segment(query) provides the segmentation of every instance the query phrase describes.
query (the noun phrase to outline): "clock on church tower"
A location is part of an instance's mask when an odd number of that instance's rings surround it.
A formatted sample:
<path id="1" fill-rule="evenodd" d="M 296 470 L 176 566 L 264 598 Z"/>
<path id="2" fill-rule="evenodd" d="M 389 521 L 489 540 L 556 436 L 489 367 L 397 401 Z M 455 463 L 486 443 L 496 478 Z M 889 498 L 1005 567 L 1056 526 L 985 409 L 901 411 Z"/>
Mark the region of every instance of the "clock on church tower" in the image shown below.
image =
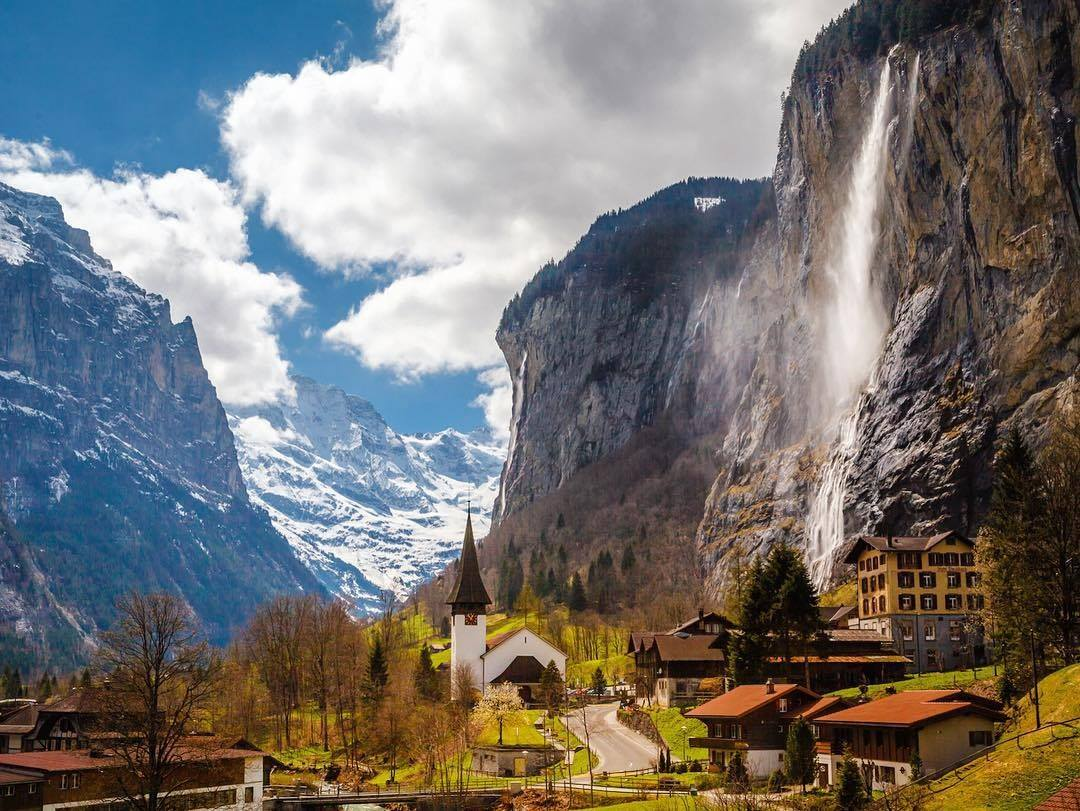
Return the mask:
<path id="1" fill-rule="evenodd" d="M 451 694 L 456 697 L 462 690 L 470 688 L 482 691 L 484 687 L 483 656 L 486 651 L 486 609 L 492 603 L 480 573 L 470 511 L 467 517 L 461 554 L 455 584 L 447 599 L 451 609 Z M 461 679 L 470 679 L 470 685 L 461 685 Z"/>

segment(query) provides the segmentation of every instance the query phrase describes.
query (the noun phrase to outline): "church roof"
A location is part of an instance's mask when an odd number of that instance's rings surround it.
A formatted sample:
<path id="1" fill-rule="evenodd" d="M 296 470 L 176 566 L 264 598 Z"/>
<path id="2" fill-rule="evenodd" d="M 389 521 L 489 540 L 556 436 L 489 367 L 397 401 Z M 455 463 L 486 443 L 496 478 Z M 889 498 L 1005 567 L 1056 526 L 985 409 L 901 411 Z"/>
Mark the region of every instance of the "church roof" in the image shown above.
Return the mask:
<path id="1" fill-rule="evenodd" d="M 491 681 L 492 685 L 507 682 L 522 684 L 540 683 L 542 676 L 545 667 L 534 657 L 530 655 L 521 655 L 514 658 L 500 674 Z"/>
<path id="2" fill-rule="evenodd" d="M 460 604 L 485 606 L 491 604 L 492 601 L 487 591 L 480 573 L 470 513 L 467 518 L 461 555 L 459 560 L 458 573 L 455 584 L 446 601 L 450 605 Z"/>

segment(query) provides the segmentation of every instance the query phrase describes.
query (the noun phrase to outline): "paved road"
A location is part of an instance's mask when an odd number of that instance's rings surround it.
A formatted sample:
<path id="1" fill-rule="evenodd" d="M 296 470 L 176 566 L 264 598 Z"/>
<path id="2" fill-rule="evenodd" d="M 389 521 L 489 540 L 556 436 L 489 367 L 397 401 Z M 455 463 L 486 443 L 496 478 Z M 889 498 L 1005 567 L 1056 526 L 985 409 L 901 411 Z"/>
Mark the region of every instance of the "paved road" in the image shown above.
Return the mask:
<path id="1" fill-rule="evenodd" d="M 614 703 L 588 705 L 585 710 L 589 733 L 589 745 L 599 760 L 598 771 L 618 771 L 647 768 L 657 759 L 657 747 L 645 737 L 619 723 L 616 717 L 618 705 Z M 571 731 L 584 743 L 585 737 L 580 710 L 571 713 L 569 724 Z"/>

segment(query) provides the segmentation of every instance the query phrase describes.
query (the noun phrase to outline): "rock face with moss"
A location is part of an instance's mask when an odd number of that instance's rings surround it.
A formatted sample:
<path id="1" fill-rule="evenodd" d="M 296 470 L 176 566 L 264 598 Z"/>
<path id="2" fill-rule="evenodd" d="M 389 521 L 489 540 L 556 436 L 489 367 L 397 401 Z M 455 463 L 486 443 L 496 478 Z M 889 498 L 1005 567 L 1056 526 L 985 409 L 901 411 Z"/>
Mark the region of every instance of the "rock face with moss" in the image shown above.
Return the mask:
<path id="1" fill-rule="evenodd" d="M 717 595 L 743 553 L 759 553 L 782 538 L 813 547 L 809 521 L 826 487 L 840 506 L 834 536 L 866 531 L 925 532 L 946 527 L 975 532 L 989 495 L 989 461 L 998 435 L 1013 420 L 1038 438 L 1047 418 L 1076 401 L 1080 363 L 1080 185 L 1076 173 L 1080 10 L 1069 0 L 974 5 L 965 22 L 896 41 L 884 36 L 859 48 L 837 48 L 834 31 L 802 55 L 785 103 L 774 175 L 748 213 L 715 224 L 715 232 L 664 230 L 646 240 L 641 221 L 617 221 L 635 211 L 657 229 L 648 201 L 610 221 L 616 226 L 605 242 L 593 239 L 595 228 L 561 264 L 545 269 L 508 308 L 498 335 L 515 382 L 513 442 L 502 482 L 506 512 L 526 509 L 531 500 L 572 481 L 575 471 L 622 446 L 644 426 L 671 419 L 682 437 L 710 451 L 718 471 L 697 531 L 698 555 L 709 590 Z M 876 237 L 862 262 L 873 303 L 881 309 L 880 333 L 868 332 L 871 363 L 844 398 L 830 382 L 829 333 L 847 325 L 831 303 L 849 292 L 837 283 L 837 263 L 852 262 L 844 226 L 851 220 L 854 176 L 884 80 L 881 158 L 874 175 Z M 724 191 L 668 191 L 690 213 L 694 197 L 725 197 Z M 650 245 L 663 244 L 662 257 L 650 254 Z"/>
<path id="2" fill-rule="evenodd" d="M 0 652 L 8 662 L 70 664 L 85 655 L 92 636 L 111 621 L 114 597 L 132 588 L 176 591 L 184 597 L 216 639 L 224 640 L 258 602 L 281 590 L 320 589 L 261 511 L 250 505 L 224 411 L 204 369 L 191 320 L 173 324 L 168 302 L 139 288 L 93 252 L 88 234 L 67 224 L 57 201 L 0 185 L 0 453 Z"/>

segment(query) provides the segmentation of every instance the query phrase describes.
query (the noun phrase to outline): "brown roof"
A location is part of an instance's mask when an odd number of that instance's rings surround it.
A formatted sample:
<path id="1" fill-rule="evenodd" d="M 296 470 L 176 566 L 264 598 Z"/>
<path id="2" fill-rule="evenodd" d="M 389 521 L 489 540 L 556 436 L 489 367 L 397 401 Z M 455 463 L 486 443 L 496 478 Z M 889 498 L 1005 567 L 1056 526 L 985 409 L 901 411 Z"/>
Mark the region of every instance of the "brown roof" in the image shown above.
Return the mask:
<path id="1" fill-rule="evenodd" d="M 1033 811 L 1080 811 L 1080 778 L 1077 778 L 1053 795 L 1034 807 Z"/>
<path id="2" fill-rule="evenodd" d="M 630 635 L 627 653 L 631 654 L 636 652 L 640 649 L 646 649 L 650 647 L 655 636 L 660 635 L 656 632 L 632 632 Z"/>
<path id="3" fill-rule="evenodd" d="M 717 622 L 721 625 L 727 628 L 733 627 L 733 623 L 721 614 L 713 611 L 704 612 L 693 618 L 682 623 L 667 633 L 673 634 L 684 631 L 701 622 Z"/>
<path id="4" fill-rule="evenodd" d="M 459 561 L 457 580 L 446 602 L 451 605 L 472 606 L 482 607 L 489 605 L 492 601 L 486 590 L 479 568 L 470 512 L 467 519 L 461 555 Z"/>
<path id="5" fill-rule="evenodd" d="M 892 643 L 890 638 L 872 629 L 846 628 L 828 628 L 825 632 L 830 642 L 837 642 L 854 643 L 858 642 L 877 643 Z"/>
<path id="6" fill-rule="evenodd" d="M 819 614 L 821 621 L 827 625 L 837 625 L 845 620 L 856 612 L 856 606 L 819 606 Z"/>
<path id="7" fill-rule="evenodd" d="M 796 692 L 802 692 L 817 700 L 821 696 L 795 684 L 776 684 L 770 694 L 765 684 L 741 685 L 710 700 L 686 713 L 688 717 L 706 717 L 739 718 L 767 705 L 776 699 L 790 695 Z"/>
<path id="8" fill-rule="evenodd" d="M 697 634 L 688 636 L 666 635 L 658 635 L 654 637 L 652 645 L 656 648 L 661 661 L 707 661 L 722 662 L 726 659 L 723 647 L 714 644 L 719 640 L 718 635 L 702 634 Z"/>
<path id="9" fill-rule="evenodd" d="M 844 559 L 845 563 L 856 563 L 861 552 L 866 548 L 872 548 L 881 551 L 927 551 L 942 541 L 951 538 L 961 540 L 973 546 L 972 540 L 954 531 L 948 531 L 931 536 L 907 536 L 903 537 L 861 536 L 854 539 Z"/>
<path id="10" fill-rule="evenodd" d="M 900 692 L 819 717 L 817 723 L 850 725 L 893 726 L 905 727 L 919 726 L 956 714 L 974 712 L 997 721 L 1003 721 L 1007 718 L 1001 711 L 1000 703 L 958 690 L 918 690 Z"/>
<path id="11" fill-rule="evenodd" d="M 844 707 L 848 706 L 848 702 L 844 699 L 837 696 L 823 696 L 813 704 L 797 711 L 796 715 L 810 721 L 822 715 L 839 707 Z"/>
<path id="12" fill-rule="evenodd" d="M 810 664 L 834 663 L 841 664 L 869 664 L 908 663 L 912 662 L 909 658 L 898 654 L 873 654 L 851 655 L 840 654 L 825 656 L 811 655 L 807 657 L 796 655 L 791 657 L 792 663 L 804 663 L 808 660 Z M 784 661 L 783 657 L 774 656 L 767 659 L 771 663 L 779 663 Z"/>
<path id="13" fill-rule="evenodd" d="M 19 772 L 0 769 L 0 785 L 5 785 L 40 782 L 43 778 L 39 775 L 33 775 Z"/>
<path id="14" fill-rule="evenodd" d="M 69 751 L 37 751 L 0 754 L 0 768 L 23 769 L 45 772 L 88 771 L 121 764 L 121 758 L 93 754 L 88 750 L 71 750 Z M 226 760 L 259 756 L 263 752 L 223 747 L 194 745 L 184 746 L 180 756 L 185 752 L 194 761 L 203 759 Z"/>

